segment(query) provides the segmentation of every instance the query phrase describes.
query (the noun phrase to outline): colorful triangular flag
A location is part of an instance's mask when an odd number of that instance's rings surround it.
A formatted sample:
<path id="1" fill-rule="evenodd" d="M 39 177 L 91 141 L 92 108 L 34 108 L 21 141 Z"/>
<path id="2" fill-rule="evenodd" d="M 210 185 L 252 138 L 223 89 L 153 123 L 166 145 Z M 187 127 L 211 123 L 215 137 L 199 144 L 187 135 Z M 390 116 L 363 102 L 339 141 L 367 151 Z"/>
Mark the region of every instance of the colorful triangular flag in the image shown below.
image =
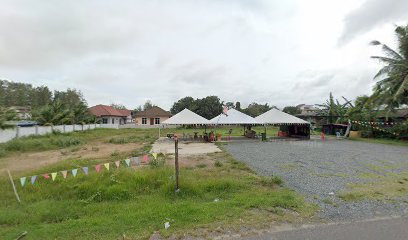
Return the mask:
<path id="1" fill-rule="evenodd" d="M 138 165 L 139 163 L 139 158 L 137 157 L 132 157 L 131 160 L 135 163 L 133 164 Z"/>
<path id="2" fill-rule="evenodd" d="M 20 177 L 20 182 L 22 187 L 24 187 L 26 181 L 26 177 L 22 177 L 21 179 Z"/>
<path id="3" fill-rule="evenodd" d="M 87 176 L 88 174 L 88 167 L 83 167 L 82 169 Z"/>
<path id="4" fill-rule="evenodd" d="M 72 169 L 71 171 L 73 176 L 76 177 L 78 169 Z"/>
<path id="5" fill-rule="evenodd" d="M 153 159 L 157 159 L 157 153 L 152 153 L 152 156 L 155 158 Z"/>
<path id="6" fill-rule="evenodd" d="M 128 164 L 126 165 L 130 167 L 130 159 L 125 159 L 125 163 Z"/>
<path id="7" fill-rule="evenodd" d="M 57 175 L 57 172 L 52 172 L 54 173 L 51 173 L 52 180 L 54 181 Z"/>
<path id="8" fill-rule="evenodd" d="M 43 176 L 45 179 L 49 179 L 50 178 L 49 174 L 43 174 Z"/>
<path id="9" fill-rule="evenodd" d="M 95 166 L 96 173 L 97 171 L 98 173 L 101 169 L 101 165 L 99 164 Z"/>
<path id="10" fill-rule="evenodd" d="M 62 174 L 64 178 L 64 180 L 67 176 L 68 171 L 66 170 L 60 172 L 62 173 Z"/>
<path id="11" fill-rule="evenodd" d="M 33 186 L 36 180 L 37 176 L 35 175 L 36 176 L 32 176 L 31 179 L 31 183 Z"/>
<path id="12" fill-rule="evenodd" d="M 143 163 L 147 163 L 148 161 L 148 155 L 144 155 L 143 158 Z"/>
<path id="13" fill-rule="evenodd" d="M 109 171 L 109 168 L 110 164 L 109 163 L 105 163 L 104 165 L 107 170 Z"/>
<path id="14" fill-rule="evenodd" d="M 120 165 L 120 161 L 115 161 L 115 164 L 118 169 Z"/>

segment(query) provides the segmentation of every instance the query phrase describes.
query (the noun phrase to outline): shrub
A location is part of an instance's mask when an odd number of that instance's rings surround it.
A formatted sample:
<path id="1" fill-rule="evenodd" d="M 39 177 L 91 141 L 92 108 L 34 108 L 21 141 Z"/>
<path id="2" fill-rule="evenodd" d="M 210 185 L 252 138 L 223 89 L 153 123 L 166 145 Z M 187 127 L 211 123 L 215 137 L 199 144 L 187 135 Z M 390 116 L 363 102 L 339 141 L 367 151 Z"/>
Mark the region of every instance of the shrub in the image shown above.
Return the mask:
<path id="1" fill-rule="evenodd" d="M 215 167 L 222 167 L 223 165 L 223 164 L 220 160 L 216 160 L 214 164 Z"/>
<path id="2" fill-rule="evenodd" d="M 281 186 L 283 185 L 283 181 L 280 177 L 276 176 L 271 176 L 273 177 L 262 177 L 260 181 L 262 185 L 267 186 L 268 186 L 272 187 L 276 185 Z"/>
<path id="3" fill-rule="evenodd" d="M 199 168 L 203 168 L 207 167 L 207 165 L 203 163 L 199 163 L 201 164 L 197 164 L 196 167 Z"/>
<path id="4" fill-rule="evenodd" d="M 126 139 L 122 137 L 120 138 L 111 138 L 109 141 L 109 143 L 116 144 L 125 144 L 129 143 L 128 139 Z"/>

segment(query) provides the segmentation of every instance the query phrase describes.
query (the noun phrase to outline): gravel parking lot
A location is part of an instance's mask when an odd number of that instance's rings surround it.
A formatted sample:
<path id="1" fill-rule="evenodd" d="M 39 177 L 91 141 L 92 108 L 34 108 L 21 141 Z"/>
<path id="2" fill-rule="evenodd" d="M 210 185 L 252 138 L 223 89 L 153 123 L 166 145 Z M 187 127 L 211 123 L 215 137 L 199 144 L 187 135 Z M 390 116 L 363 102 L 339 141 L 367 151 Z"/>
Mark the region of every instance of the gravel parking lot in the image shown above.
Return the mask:
<path id="1" fill-rule="evenodd" d="M 265 142 L 229 142 L 225 147 L 237 160 L 245 162 L 253 169 L 260 174 L 269 176 L 274 175 L 280 176 L 285 180 L 285 185 L 307 196 L 308 200 L 318 204 L 320 208 L 319 216 L 326 220 L 333 221 L 345 221 L 370 218 L 379 216 L 402 215 L 408 215 L 408 196 L 401 197 L 397 200 L 388 201 L 380 200 L 344 201 L 338 197 L 338 192 L 346 188 L 348 183 L 360 183 L 373 180 L 362 176 L 369 174 L 378 174 L 397 173 L 408 171 L 408 147 L 385 145 L 346 140 L 329 140 L 325 141 L 315 140 L 308 141 L 287 141 Z"/>

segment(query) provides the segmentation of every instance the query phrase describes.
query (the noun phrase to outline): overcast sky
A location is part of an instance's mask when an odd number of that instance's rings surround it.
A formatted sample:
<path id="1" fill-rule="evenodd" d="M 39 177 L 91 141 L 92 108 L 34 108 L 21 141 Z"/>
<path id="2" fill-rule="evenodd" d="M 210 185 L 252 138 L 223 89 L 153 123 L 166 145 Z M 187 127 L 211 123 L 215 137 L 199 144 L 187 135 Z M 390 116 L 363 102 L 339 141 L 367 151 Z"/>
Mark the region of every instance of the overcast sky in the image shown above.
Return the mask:
<path id="1" fill-rule="evenodd" d="M 89 1 L 34 1 L 0 0 L 0 79 L 30 83 L 35 86 L 46 85 L 53 89 L 75 88 L 82 91 L 89 105 L 120 103 L 132 109 L 148 100 L 168 110 L 173 102 L 185 96 L 199 98 L 214 94 L 226 101 L 240 101 L 243 106 L 254 101 L 283 107 L 302 103 L 313 104 L 325 102 L 331 90 L 338 99 L 344 96 L 351 99 L 362 94 L 369 94 L 374 82 L 372 78 L 381 65 L 368 57 L 382 53 L 378 49 L 368 44 L 374 38 L 395 47 L 394 29 L 396 24 L 406 24 L 408 17 L 408 0 L 402 0 L 232 0 L 201 0 Z"/>

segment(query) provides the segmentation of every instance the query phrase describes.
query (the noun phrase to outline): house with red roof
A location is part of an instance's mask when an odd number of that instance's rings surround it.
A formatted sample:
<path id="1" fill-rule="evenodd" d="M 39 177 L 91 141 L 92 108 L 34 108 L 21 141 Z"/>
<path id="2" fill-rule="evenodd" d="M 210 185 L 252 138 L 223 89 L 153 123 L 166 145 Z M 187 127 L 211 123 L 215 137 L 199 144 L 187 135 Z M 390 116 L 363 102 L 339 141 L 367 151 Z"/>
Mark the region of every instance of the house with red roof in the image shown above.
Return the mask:
<path id="1" fill-rule="evenodd" d="M 120 125 L 130 123 L 132 122 L 131 111 L 126 109 L 116 109 L 110 106 L 100 104 L 89 108 L 89 111 L 103 124 L 118 124 Z"/>

